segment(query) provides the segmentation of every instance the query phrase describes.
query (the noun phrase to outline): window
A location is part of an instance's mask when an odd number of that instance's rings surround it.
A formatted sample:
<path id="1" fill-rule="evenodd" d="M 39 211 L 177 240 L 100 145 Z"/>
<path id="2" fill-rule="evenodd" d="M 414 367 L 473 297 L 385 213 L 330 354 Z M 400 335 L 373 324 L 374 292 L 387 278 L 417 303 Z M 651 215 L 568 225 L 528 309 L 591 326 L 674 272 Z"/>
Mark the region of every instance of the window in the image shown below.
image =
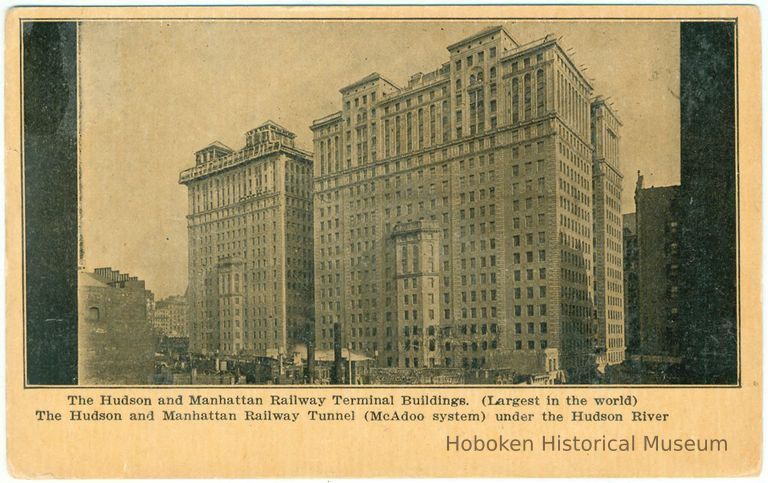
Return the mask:
<path id="1" fill-rule="evenodd" d="M 513 78 L 511 87 L 512 91 L 511 95 L 512 97 L 512 122 L 516 124 L 519 120 L 519 113 L 520 107 L 519 100 L 519 82 L 517 78 Z M 513 157 L 516 157 L 515 149 L 513 149 Z"/>
<path id="2" fill-rule="evenodd" d="M 531 117 L 531 81 L 531 74 L 525 74 L 524 79 L 524 119 L 530 119 Z"/>
<path id="3" fill-rule="evenodd" d="M 88 315 L 87 320 L 92 323 L 96 323 L 100 322 L 100 309 L 97 307 L 90 307 L 88 310 Z"/>
<path id="4" fill-rule="evenodd" d="M 541 69 L 539 69 L 536 74 L 536 83 L 537 109 L 537 113 L 540 115 L 544 114 L 546 107 L 546 97 L 545 80 L 544 71 Z"/>

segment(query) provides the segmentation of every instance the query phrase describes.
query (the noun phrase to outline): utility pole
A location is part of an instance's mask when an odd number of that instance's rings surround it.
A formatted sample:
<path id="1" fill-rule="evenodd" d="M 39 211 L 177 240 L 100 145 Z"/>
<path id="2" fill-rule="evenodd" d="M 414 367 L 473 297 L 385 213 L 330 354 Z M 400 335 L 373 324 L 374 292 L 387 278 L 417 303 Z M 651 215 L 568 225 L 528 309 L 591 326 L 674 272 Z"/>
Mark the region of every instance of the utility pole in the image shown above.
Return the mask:
<path id="1" fill-rule="evenodd" d="M 314 384 L 315 356 L 315 352 L 314 339 L 312 331 L 310 324 L 305 325 L 305 341 L 307 352 L 307 384 Z"/>
<path id="2" fill-rule="evenodd" d="M 331 378 L 331 384 L 342 384 L 342 373 L 343 369 L 342 360 L 342 352 L 341 329 L 341 324 L 337 322 L 333 325 L 334 335 L 334 363 Z"/>

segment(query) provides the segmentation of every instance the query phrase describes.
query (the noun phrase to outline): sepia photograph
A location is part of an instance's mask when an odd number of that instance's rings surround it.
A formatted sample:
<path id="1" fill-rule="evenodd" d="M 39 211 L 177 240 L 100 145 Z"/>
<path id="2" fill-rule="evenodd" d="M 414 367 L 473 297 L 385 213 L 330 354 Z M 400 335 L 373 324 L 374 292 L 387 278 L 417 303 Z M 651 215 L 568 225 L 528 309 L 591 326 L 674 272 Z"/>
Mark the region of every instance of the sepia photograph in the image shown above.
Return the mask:
<path id="1" fill-rule="evenodd" d="M 762 434 L 761 182 L 762 178 L 760 16 L 755 6 L 544 6 L 34 7 L 7 10 L 5 63 L 6 341 L 6 433 L 8 472 L 19 478 L 289 478 L 745 476 L 761 472 Z"/>
<path id="2" fill-rule="evenodd" d="M 24 23 L 24 38 L 67 38 L 76 52 L 60 66 L 74 76 L 69 92 L 77 102 L 77 367 L 75 384 L 94 385 L 370 384 L 375 385 L 738 384 L 736 290 L 734 99 L 723 86 L 716 87 L 731 123 L 722 125 L 720 152 L 696 152 L 681 142 L 681 69 L 694 68 L 697 56 L 719 55 L 717 69 L 734 86 L 733 22 L 686 24 L 675 21 L 459 20 L 191 21 L 171 20 Z M 50 334 L 62 317 L 28 320 L 30 336 Z M 697 50 L 681 45 L 681 35 L 707 37 Z M 31 384 L 46 383 L 46 372 L 30 362 Z M 30 61 L 46 62 L 66 54 L 53 48 Z"/>

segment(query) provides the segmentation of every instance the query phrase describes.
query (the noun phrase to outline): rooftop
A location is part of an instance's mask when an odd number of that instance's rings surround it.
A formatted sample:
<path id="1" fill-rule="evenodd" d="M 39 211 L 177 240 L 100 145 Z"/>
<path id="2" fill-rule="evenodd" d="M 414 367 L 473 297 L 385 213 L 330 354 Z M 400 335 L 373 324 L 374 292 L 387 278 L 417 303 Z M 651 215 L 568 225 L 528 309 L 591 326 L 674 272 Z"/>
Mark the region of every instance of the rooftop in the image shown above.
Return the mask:
<path id="1" fill-rule="evenodd" d="M 82 271 L 78 273 L 78 286 L 85 287 L 106 287 L 108 286 L 91 273 Z"/>
<path id="2" fill-rule="evenodd" d="M 337 111 L 337 112 L 330 114 L 318 119 L 313 121 L 311 128 L 314 129 L 326 123 L 340 119 L 342 115 L 342 111 Z"/>
<path id="3" fill-rule="evenodd" d="M 593 106 L 597 106 L 601 105 L 605 107 L 611 114 L 616 120 L 621 127 L 623 124 L 616 111 L 608 100 L 601 95 L 594 97 L 591 103 Z"/>
<path id="4" fill-rule="evenodd" d="M 387 83 L 398 89 L 400 88 L 393 82 L 375 71 L 365 77 L 346 86 L 340 89 L 340 93 L 344 94 L 348 91 L 354 88 L 365 84 L 371 82 L 378 80 L 382 80 Z"/>
<path id="5" fill-rule="evenodd" d="M 233 152 L 233 149 L 230 148 L 224 144 L 217 140 L 211 143 L 204 148 L 198 151 L 199 152 L 207 150 L 211 148 L 216 148 L 229 152 Z"/>
<path id="6" fill-rule="evenodd" d="M 271 120 L 267 120 L 267 121 L 257 127 L 248 132 L 267 130 L 273 130 L 292 139 L 296 137 L 294 133 L 277 123 Z"/>
<path id="7" fill-rule="evenodd" d="M 197 179 L 227 170 L 259 158 L 282 152 L 297 157 L 310 160 L 312 159 L 312 153 L 303 149 L 281 143 L 279 140 L 272 142 L 261 142 L 249 145 L 241 149 L 216 158 L 211 161 L 199 164 L 184 170 L 180 173 L 179 180 L 179 184 L 185 184 Z M 274 123 L 269 125 L 271 126 L 280 126 Z M 260 129 L 265 125 L 263 125 L 253 131 Z"/>
<path id="8" fill-rule="evenodd" d="M 84 286 L 110 286 L 114 287 L 119 284 L 124 285 L 125 282 L 137 282 L 130 285 L 134 286 L 138 284 L 143 286 L 145 282 L 136 276 L 132 276 L 127 273 L 122 273 L 118 270 L 114 270 L 110 267 L 100 267 L 91 272 L 80 271 L 78 283 Z"/>
<path id="9" fill-rule="evenodd" d="M 517 45 L 517 43 L 513 37 L 509 34 L 503 26 L 498 25 L 486 28 L 475 34 L 461 40 L 448 46 L 447 50 L 451 51 L 473 41 L 486 36 L 491 35 L 498 32 L 502 32 L 508 37 Z"/>

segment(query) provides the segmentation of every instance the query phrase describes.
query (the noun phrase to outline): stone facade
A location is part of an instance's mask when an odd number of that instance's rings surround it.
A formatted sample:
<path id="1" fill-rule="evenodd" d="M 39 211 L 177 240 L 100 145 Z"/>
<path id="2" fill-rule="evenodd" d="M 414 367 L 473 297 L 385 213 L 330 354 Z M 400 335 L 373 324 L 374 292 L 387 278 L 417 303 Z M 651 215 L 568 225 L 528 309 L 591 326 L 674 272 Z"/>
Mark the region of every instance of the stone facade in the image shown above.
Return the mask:
<path id="1" fill-rule="evenodd" d="M 295 146 L 293 133 L 273 122 L 269 121 L 246 133 L 246 146 L 237 152 L 217 142 L 196 153 L 196 165 L 180 174 L 180 182 L 188 187 L 189 287 L 187 293 L 190 347 L 192 353 L 249 354 L 263 356 L 284 355 L 295 340 L 305 340 L 313 322 L 312 209 L 312 155 Z"/>
<path id="2" fill-rule="evenodd" d="M 148 314 L 153 301 L 152 292 L 146 289 L 144 281 L 108 268 L 98 268 L 92 273 L 80 272 L 78 283 L 79 310 L 78 325 L 78 380 L 80 384 L 151 384 L 154 370 L 154 355 L 157 344 L 157 338 L 148 318 Z"/>
<path id="3" fill-rule="evenodd" d="M 341 89 L 342 110 L 313 122 L 316 159 L 314 174 L 315 334 L 319 350 L 332 348 L 334 323 L 341 323 L 344 346 L 375 358 L 382 367 L 513 368 L 522 359 L 538 362 L 525 368 L 536 375 L 568 371 L 571 380 L 581 380 L 595 364 L 595 355 L 606 343 L 594 310 L 593 163 L 604 166 L 603 158 L 593 159 L 591 85 L 554 36 L 521 45 L 504 29 L 496 26 L 449 46 L 449 60 L 432 72 L 414 74 L 404 88 L 375 73 Z M 623 354 L 623 341 L 611 348 Z M 612 328 L 624 318 L 620 315 L 611 321 Z M 617 279 L 623 279 L 619 261 Z"/>
<path id="4" fill-rule="evenodd" d="M 620 134 L 621 122 L 603 98 L 597 98 L 592 103 L 592 111 L 593 179 L 594 258 L 595 304 L 598 325 L 597 338 L 600 351 L 605 355 L 604 362 L 610 365 L 622 363 L 625 358 L 625 341 L 623 259 L 623 224 L 621 206 L 622 186 L 623 178 L 620 167 Z"/>

